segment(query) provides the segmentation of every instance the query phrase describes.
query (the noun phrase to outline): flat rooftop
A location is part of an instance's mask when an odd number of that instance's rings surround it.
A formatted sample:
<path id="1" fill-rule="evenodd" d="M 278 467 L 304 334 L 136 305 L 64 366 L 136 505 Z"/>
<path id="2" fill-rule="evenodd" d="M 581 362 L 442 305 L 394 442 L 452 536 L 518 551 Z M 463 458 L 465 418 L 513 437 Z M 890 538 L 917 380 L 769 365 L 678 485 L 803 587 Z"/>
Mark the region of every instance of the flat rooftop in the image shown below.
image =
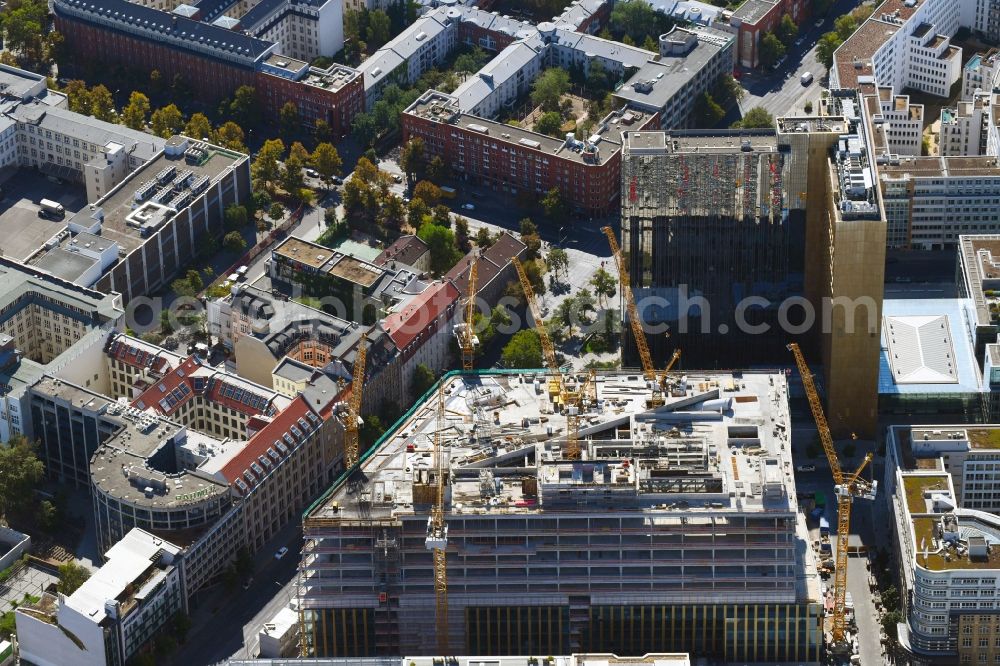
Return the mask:
<path id="1" fill-rule="evenodd" d="M 156 183 L 157 177 L 164 169 L 175 168 L 177 175 L 191 171 L 191 184 L 203 176 L 208 178 L 210 184 L 215 184 L 223 174 L 245 159 L 245 155 L 195 141 L 189 141 L 191 145 L 197 144 L 208 147 L 206 157 L 199 162 L 187 161 L 183 155 L 171 156 L 162 151 L 152 160 L 139 168 L 108 194 L 97 202 L 85 208 L 72 217 L 69 221 L 77 221 L 85 227 L 91 227 L 93 215 L 98 208 L 103 209 L 104 217 L 101 236 L 116 242 L 127 252 L 131 252 L 143 244 L 145 240 L 138 227 L 130 224 L 126 218 L 138 209 L 136 198 L 137 191 L 151 182 Z M 168 182 L 161 186 L 154 187 L 152 197 L 171 186 Z M 162 206 L 170 203 L 171 197 L 165 197 Z M 179 209 L 190 206 L 190 200 Z M 181 193 L 185 190 L 175 190 L 174 195 Z M 148 199 L 143 203 L 149 203 L 154 199 Z"/>
<path id="2" fill-rule="evenodd" d="M 641 375 L 622 373 L 599 374 L 591 385 L 579 425 L 581 460 L 573 461 L 563 459 L 568 420 L 550 399 L 549 378 L 544 372 L 515 371 L 492 374 L 450 375 L 441 381 L 445 418 L 439 420 L 436 394 L 414 406 L 399 426 L 361 460 L 361 468 L 368 482 L 384 488 L 393 501 L 385 509 L 394 519 L 424 514 L 428 488 L 434 475 L 434 438 L 439 436 L 449 477 L 448 513 L 544 513 L 591 503 L 605 508 L 651 510 L 668 505 L 691 513 L 795 511 L 794 481 L 788 438 L 787 386 L 783 374 L 747 373 L 737 376 L 727 373 L 692 374 L 674 384 L 662 407 L 648 405 L 651 394 Z M 309 510 L 308 518 L 348 520 L 360 518 L 350 485 L 341 480 Z M 481 473 L 489 468 L 498 481 L 494 491 L 484 492 Z M 585 389 L 586 375 L 567 380 L 579 390 Z"/>
<path id="3" fill-rule="evenodd" d="M 597 147 L 596 153 L 587 149 L 582 141 L 576 141 L 571 145 L 565 140 L 538 133 L 522 128 L 493 121 L 459 111 L 458 102 L 454 97 L 435 91 L 428 91 L 408 108 L 405 113 L 448 124 L 487 137 L 491 140 L 515 144 L 522 148 L 586 164 L 600 164 L 621 149 L 621 132 L 631 129 L 642 129 L 654 118 L 653 114 L 626 107 L 610 114 L 594 127 L 587 142 Z"/>
<path id="4" fill-rule="evenodd" d="M 762 152 L 776 152 L 778 146 L 776 134 L 771 130 L 744 131 L 736 130 L 720 130 L 716 132 L 690 131 L 679 130 L 674 132 L 653 131 L 649 132 L 629 132 L 625 134 L 625 143 L 626 153 L 632 152 L 653 154 L 706 153 L 728 154 L 741 152 L 745 147 L 757 153 Z"/>
<path id="5" fill-rule="evenodd" d="M 990 305 L 1000 301 L 996 296 L 986 296 L 986 290 L 993 292 L 1000 284 L 1000 234 L 983 234 L 979 235 L 960 235 L 958 249 L 960 257 L 960 265 L 964 270 L 965 290 L 975 305 L 977 321 L 980 325 L 990 325 L 992 320 Z M 999 361 L 994 365 L 1000 365 Z"/>
<path id="6" fill-rule="evenodd" d="M 927 157 L 902 157 L 896 162 L 879 165 L 879 173 L 887 177 L 896 178 L 907 176 L 914 178 L 938 178 L 952 176 L 986 176 L 1000 178 L 1000 160 L 995 157 L 984 156 L 970 157 L 950 157 L 931 156 Z"/>
<path id="7" fill-rule="evenodd" d="M 664 108 L 721 51 L 723 38 L 727 41 L 734 38 L 730 35 L 712 30 L 713 39 L 704 38 L 700 33 L 694 47 L 682 55 L 668 55 L 657 57 L 653 54 L 626 83 L 612 94 L 619 99 L 635 104 L 641 108 L 652 107 L 658 110 Z"/>

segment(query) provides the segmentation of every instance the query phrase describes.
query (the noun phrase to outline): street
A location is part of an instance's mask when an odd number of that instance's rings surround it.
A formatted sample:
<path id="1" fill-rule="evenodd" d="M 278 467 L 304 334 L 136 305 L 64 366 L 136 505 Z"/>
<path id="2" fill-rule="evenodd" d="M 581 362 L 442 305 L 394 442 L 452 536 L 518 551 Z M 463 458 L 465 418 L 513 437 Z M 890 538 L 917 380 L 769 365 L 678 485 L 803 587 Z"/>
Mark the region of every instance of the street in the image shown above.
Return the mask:
<path id="1" fill-rule="evenodd" d="M 186 666 L 190 664 L 212 664 L 234 657 L 256 656 L 258 634 L 264 623 L 269 622 L 294 594 L 302 541 L 300 522 L 297 515 L 282 531 L 259 551 L 255 558 L 253 580 L 249 588 L 227 593 L 221 585 L 203 589 L 197 595 L 197 607 L 191 609 L 192 627 L 186 641 L 169 659 L 176 666 Z M 289 550 L 281 560 L 275 560 L 274 553 L 282 546 L 287 546 Z"/>
<path id="2" fill-rule="evenodd" d="M 776 117 L 795 115 L 805 115 L 804 106 L 807 101 L 813 102 L 813 114 L 817 113 L 822 87 L 826 83 L 827 69 L 817 60 L 816 45 L 820 36 L 833 29 L 833 19 L 848 13 L 860 4 L 860 0 L 839 0 L 832 5 L 822 26 L 817 28 L 813 19 L 806 20 L 800 28 L 800 36 L 805 38 L 802 44 L 788 49 L 786 62 L 775 71 L 765 70 L 749 72 L 745 71 L 740 82 L 747 92 L 740 102 L 740 108 L 743 113 L 759 105 Z M 801 83 L 800 78 L 806 71 L 813 75 L 814 81 L 806 87 Z"/>

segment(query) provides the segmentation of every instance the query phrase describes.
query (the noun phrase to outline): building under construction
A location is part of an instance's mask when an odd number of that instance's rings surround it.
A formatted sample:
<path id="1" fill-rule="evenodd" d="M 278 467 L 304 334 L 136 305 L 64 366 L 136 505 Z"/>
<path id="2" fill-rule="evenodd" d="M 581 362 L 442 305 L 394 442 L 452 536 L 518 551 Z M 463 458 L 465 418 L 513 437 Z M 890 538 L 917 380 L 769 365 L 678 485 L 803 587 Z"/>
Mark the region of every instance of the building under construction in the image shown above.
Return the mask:
<path id="1" fill-rule="evenodd" d="M 619 373 L 565 379 L 567 387 L 580 392 L 578 460 L 565 458 L 568 418 L 550 376 L 516 372 L 447 375 L 427 400 L 415 405 L 383 440 L 306 513 L 299 593 L 304 653 L 319 657 L 457 654 L 564 654 L 583 651 L 641 654 L 655 650 L 689 652 L 723 661 L 818 663 L 822 658 L 822 612 L 805 523 L 797 508 L 791 454 L 786 380 L 782 373 L 707 373 L 675 378 L 656 396 L 641 376 Z M 447 574 L 444 609 L 436 595 L 432 547 L 445 549 Z M 444 479 L 444 539 L 429 533 L 438 477 Z"/>
<path id="2" fill-rule="evenodd" d="M 750 132 L 629 132 L 625 138 L 622 171 L 622 246 L 629 259 L 629 270 L 641 315 L 652 333 L 648 336 L 654 358 L 665 359 L 674 347 L 683 348 L 685 367 L 746 367 L 752 364 L 787 362 L 786 338 L 778 324 L 778 308 L 785 297 L 804 293 L 805 210 L 789 208 L 787 183 L 793 163 L 787 151 L 780 150 L 775 132 L 762 130 Z M 625 326 L 625 365 L 639 365 L 631 334 Z M 739 303 L 748 297 L 767 298 L 767 306 L 761 299 L 738 314 Z M 764 324 L 769 332 L 748 336 Z"/>
<path id="3" fill-rule="evenodd" d="M 779 118 L 776 130 L 660 132 L 626 132 L 622 161 L 622 248 L 627 257 L 632 286 L 655 361 L 662 368 L 674 348 L 682 348 L 685 367 L 723 368 L 786 365 L 790 360 L 785 344 L 798 341 L 811 358 L 823 358 L 828 415 L 835 436 L 873 437 L 876 424 L 879 337 L 885 253 L 885 217 L 875 182 L 871 123 L 854 91 L 834 91 L 824 107 L 829 116 Z M 630 328 L 623 326 L 624 365 L 638 367 L 639 360 Z"/>

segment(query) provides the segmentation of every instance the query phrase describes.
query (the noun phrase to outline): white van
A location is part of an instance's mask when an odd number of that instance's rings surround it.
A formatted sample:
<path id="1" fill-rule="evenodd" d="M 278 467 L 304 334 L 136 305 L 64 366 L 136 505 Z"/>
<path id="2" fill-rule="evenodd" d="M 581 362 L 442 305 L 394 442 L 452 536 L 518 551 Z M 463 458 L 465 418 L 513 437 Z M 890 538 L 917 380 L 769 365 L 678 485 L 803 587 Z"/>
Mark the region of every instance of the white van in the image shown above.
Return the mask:
<path id="1" fill-rule="evenodd" d="M 801 84 L 807 86 L 811 84 L 813 80 L 813 76 L 811 72 L 806 72 L 801 75 L 800 80 Z"/>

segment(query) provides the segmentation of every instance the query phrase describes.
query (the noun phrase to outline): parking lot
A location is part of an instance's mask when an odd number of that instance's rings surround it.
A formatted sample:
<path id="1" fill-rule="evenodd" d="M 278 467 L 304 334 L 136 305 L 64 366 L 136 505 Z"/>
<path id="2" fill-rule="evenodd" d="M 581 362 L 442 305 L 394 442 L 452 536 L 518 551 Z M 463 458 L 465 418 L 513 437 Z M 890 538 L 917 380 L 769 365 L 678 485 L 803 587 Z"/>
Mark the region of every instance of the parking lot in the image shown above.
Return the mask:
<path id="1" fill-rule="evenodd" d="M 65 181 L 61 184 L 53 182 L 35 170 L 23 169 L 11 172 L 10 177 L 0 183 L 2 194 L 0 201 L 0 249 L 4 256 L 22 261 L 61 229 L 66 221 L 76 212 L 87 205 L 84 184 Z M 66 208 L 66 217 L 58 222 L 38 217 L 38 201 L 44 198 L 59 202 Z"/>

